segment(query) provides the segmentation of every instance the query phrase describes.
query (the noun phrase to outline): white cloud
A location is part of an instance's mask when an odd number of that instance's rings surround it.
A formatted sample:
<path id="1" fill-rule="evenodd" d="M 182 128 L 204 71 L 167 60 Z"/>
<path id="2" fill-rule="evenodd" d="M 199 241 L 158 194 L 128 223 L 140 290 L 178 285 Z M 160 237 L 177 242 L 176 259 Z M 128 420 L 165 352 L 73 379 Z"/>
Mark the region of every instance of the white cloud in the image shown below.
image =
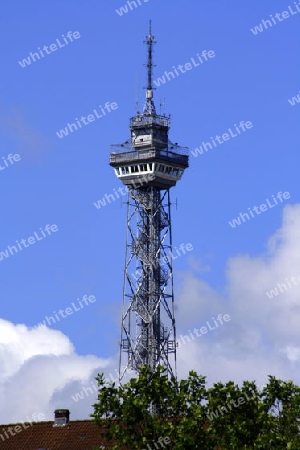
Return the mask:
<path id="1" fill-rule="evenodd" d="M 81 392 L 82 386 L 94 381 L 95 375 L 99 372 L 112 370 L 114 364 L 112 360 L 106 360 L 98 358 L 92 355 L 82 356 L 77 355 L 71 342 L 62 332 L 42 326 L 37 328 L 29 328 L 24 325 L 15 325 L 7 321 L 0 319 L 0 363 L 1 367 L 0 378 L 0 404 L 6 406 L 0 409 L 0 423 L 5 424 L 30 419 L 34 413 L 43 413 L 48 420 L 53 420 L 53 410 L 57 408 L 70 408 L 73 419 L 85 417 L 86 419 L 92 411 L 91 404 L 96 400 L 96 395 L 86 397 L 76 405 L 70 396 L 77 392 Z"/>
<path id="2" fill-rule="evenodd" d="M 226 381 L 231 379 L 237 382 L 248 379 L 255 379 L 261 384 L 266 383 L 268 373 L 284 379 L 291 379 L 300 384 L 299 366 L 300 356 L 300 337 L 299 333 L 300 315 L 300 285 L 295 285 L 271 299 L 265 294 L 277 285 L 300 275 L 300 205 L 286 205 L 283 211 L 283 224 L 268 241 L 264 253 L 256 256 L 242 255 L 231 257 L 228 261 L 226 269 L 227 283 L 221 293 L 213 289 L 197 276 L 190 273 L 182 275 L 182 284 L 178 302 L 177 322 L 180 333 L 184 334 L 193 327 L 199 328 L 220 313 L 231 315 L 231 320 L 218 328 L 181 347 L 178 352 L 180 373 L 185 377 L 189 369 L 193 368 L 207 377 L 209 383 L 219 380 Z"/>

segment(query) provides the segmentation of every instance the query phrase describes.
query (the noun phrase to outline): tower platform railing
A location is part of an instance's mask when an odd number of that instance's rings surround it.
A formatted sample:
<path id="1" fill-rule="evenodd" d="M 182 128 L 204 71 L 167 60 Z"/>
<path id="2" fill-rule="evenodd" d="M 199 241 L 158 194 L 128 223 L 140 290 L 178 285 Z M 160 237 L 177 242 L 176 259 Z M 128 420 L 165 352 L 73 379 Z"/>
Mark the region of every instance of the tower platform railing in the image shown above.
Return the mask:
<path id="1" fill-rule="evenodd" d="M 140 125 L 142 126 L 147 125 L 156 125 L 163 126 L 169 128 L 170 126 L 170 117 L 154 114 L 150 115 L 146 115 L 142 114 L 132 117 L 130 120 L 130 126 L 135 128 Z"/>
<path id="2" fill-rule="evenodd" d="M 168 148 L 162 149 L 151 148 L 142 150 L 138 150 L 132 149 L 124 152 L 124 147 L 117 145 L 111 147 L 111 149 L 116 150 L 118 148 L 119 152 L 114 151 L 110 153 L 110 164 L 118 164 L 118 163 L 144 160 L 162 160 L 171 161 L 175 163 L 182 164 L 188 167 L 188 150 L 184 147 L 176 147 L 176 152 L 172 151 Z"/>

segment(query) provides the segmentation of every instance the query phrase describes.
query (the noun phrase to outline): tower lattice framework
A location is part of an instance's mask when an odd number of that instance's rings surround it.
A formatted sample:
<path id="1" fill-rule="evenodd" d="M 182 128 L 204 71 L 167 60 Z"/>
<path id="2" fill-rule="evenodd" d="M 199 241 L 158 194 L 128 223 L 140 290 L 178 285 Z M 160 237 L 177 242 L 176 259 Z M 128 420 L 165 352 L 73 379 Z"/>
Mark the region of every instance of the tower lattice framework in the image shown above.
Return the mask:
<path id="1" fill-rule="evenodd" d="M 152 73 L 153 65 L 152 61 L 154 38 L 152 34 L 150 21 L 149 32 L 146 41 L 148 51 L 146 101 L 142 114 L 138 112 L 130 120 L 131 138 L 122 144 L 112 146 L 110 157 L 110 164 L 114 169 L 117 176 L 128 188 L 127 210 L 127 229 L 123 292 L 123 308 L 121 328 L 119 374 L 120 381 L 126 373 L 133 370 L 139 372 L 141 366 L 146 365 L 155 370 L 158 365 L 165 366 L 169 376 L 176 376 L 176 333 L 174 303 L 172 259 L 172 241 L 170 188 L 174 186 L 188 166 L 187 148 L 172 143 L 169 139 L 170 116 L 157 114 L 153 100 Z"/>

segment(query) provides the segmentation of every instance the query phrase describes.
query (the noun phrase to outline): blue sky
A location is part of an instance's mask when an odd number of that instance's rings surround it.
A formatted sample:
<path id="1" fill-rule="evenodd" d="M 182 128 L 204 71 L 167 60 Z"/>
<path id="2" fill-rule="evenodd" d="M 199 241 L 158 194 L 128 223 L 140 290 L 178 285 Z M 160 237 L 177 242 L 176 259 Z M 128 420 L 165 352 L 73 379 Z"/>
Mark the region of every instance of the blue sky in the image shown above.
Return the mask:
<path id="1" fill-rule="evenodd" d="M 190 154 L 190 167 L 173 191 L 173 245 L 192 243 L 193 252 L 174 261 L 175 285 L 178 299 L 177 318 L 179 332 L 185 333 L 195 319 L 203 324 L 215 314 L 230 312 L 230 306 L 247 297 L 252 287 L 261 282 L 259 267 L 263 260 L 272 269 L 272 258 L 277 261 L 276 267 L 261 290 L 270 290 L 281 280 L 300 273 L 300 261 L 291 258 L 300 241 L 293 225 L 299 218 L 299 122 L 300 104 L 291 105 L 287 100 L 298 94 L 300 87 L 300 70 L 297 51 L 300 14 L 293 3 L 286 0 L 255 2 L 224 1 L 140 0 L 141 5 L 120 16 L 115 10 L 126 4 L 124 0 L 96 1 L 32 1 L 26 3 L 14 0 L 1 5 L 1 52 L 2 56 L 0 116 L 0 164 L 10 154 L 19 154 L 21 159 L 0 171 L 2 219 L 0 252 L 49 225 L 56 224 L 58 231 L 0 262 L 2 298 L 0 340 L 8 349 L 0 359 L 7 369 L 7 378 L 3 378 L 3 397 L 7 402 L 13 393 L 6 386 L 22 377 L 22 364 L 34 364 L 26 357 L 16 357 L 14 369 L 10 371 L 12 339 L 7 330 L 14 330 L 20 340 L 15 324 L 24 324 L 24 334 L 55 311 L 66 308 L 85 295 L 97 297 L 95 302 L 51 326 L 51 342 L 69 341 L 73 345 L 74 370 L 60 387 L 49 380 L 50 392 L 45 403 L 37 400 L 34 409 L 49 414 L 56 401 L 57 389 L 71 391 L 70 382 L 93 379 L 92 372 L 100 361 L 114 368 L 118 349 L 125 237 L 126 206 L 118 200 L 98 209 L 92 204 L 121 186 L 108 163 L 111 144 L 124 142 L 129 136 L 129 118 L 134 115 L 137 91 L 142 106 L 144 99 L 146 47 L 143 43 L 150 18 L 157 43 L 154 49 L 155 79 L 179 65 L 188 63 L 204 50 L 214 51 L 215 57 L 158 87 L 153 95 L 157 108 L 163 102 L 163 111 L 171 114 L 170 139 L 193 150 L 212 137 L 224 134 L 242 121 L 252 123 L 252 128 L 196 157 Z M 243 307 L 232 307 L 232 319 L 226 326 L 230 334 L 207 336 L 207 349 L 225 340 L 234 354 L 236 337 L 258 332 L 267 348 L 273 348 L 276 355 L 269 368 L 282 376 L 293 376 L 294 365 L 289 373 L 273 340 L 274 332 L 265 335 L 264 323 L 249 320 L 244 331 L 241 316 Z M 119 108 L 61 139 L 55 134 L 77 118 L 91 114 L 107 102 L 116 102 Z M 231 227 L 228 222 L 281 192 L 289 191 L 290 198 L 235 228 Z M 221 376 L 217 367 L 190 349 L 189 360 L 181 360 L 186 370 L 195 368 L 214 380 Z M 69 31 L 80 33 L 80 37 L 24 67 L 18 63 L 40 48 L 63 40 Z M 273 15 L 287 11 L 289 6 L 297 12 L 256 34 L 250 30 Z M 265 322 L 284 308 L 283 299 L 275 310 L 266 295 L 252 291 L 253 304 L 267 302 Z M 59 357 L 50 346 L 45 354 L 42 335 L 41 345 L 28 353 L 31 359 Z M 247 373 L 237 370 L 239 358 L 224 377 L 247 378 Z M 81 373 L 85 358 L 93 358 L 89 373 Z M 286 345 L 300 346 L 296 333 L 288 338 Z M 85 418 L 88 409 L 77 407 L 74 417 Z M 277 249 L 268 247 L 269 238 L 276 235 Z M 299 296 L 299 288 L 295 287 L 285 294 Z M 257 377 L 263 379 L 266 371 L 258 369 Z M 242 355 L 252 354 L 246 344 Z M 11 420 L 22 420 L 21 416 L 11 414 Z M 28 375 L 27 387 L 30 393 L 32 382 Z M 240 277 L 239 283 L 232 282 L 238 272 Z M 31 413 L 30 408 L 22 410 L 23 415 Z M 0 411 L 0 420 L 5 421 L 5 414 Z M 184 300 L 191 301 L 186 310 Z M 287 265 L 293 259 L 293 268 Z"/>

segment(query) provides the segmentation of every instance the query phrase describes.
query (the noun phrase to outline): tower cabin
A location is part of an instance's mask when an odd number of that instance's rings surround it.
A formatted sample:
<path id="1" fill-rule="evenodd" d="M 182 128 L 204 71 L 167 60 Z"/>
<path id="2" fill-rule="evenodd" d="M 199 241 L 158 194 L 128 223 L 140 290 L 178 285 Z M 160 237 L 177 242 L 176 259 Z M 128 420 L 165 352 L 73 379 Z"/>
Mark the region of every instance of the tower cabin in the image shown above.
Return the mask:
<path id="1" fill-rule="evenodd" d="M 149 34 L 146 38 L 146 42 L 148 49 L 148 59 L 147 63 L 148 75 L 148 83 L 146 93 L 146 100 L 143 113 L 137 112 L 135 116 L 130 119 L 131 138 L 124 143 L 111 146 L 110 161 L 110 165 L 114 168 L 116 176 L 127 186 L 133 189 L 152 186 L 161 189 L 167 189 L 176 185 L 177 181 L 180 180 L 184 171 L 188 166 L 188 149 L 185 147 L 180 147 L 177 143 L 173 144 L 168 137 L 168 133 L 170 126 L 170 116 L 156 114 L 155 106 L 153 101 L 152 72 L 152 46 L 155 42 L 151 32 L 151 24 L 150 22 Z"/>

